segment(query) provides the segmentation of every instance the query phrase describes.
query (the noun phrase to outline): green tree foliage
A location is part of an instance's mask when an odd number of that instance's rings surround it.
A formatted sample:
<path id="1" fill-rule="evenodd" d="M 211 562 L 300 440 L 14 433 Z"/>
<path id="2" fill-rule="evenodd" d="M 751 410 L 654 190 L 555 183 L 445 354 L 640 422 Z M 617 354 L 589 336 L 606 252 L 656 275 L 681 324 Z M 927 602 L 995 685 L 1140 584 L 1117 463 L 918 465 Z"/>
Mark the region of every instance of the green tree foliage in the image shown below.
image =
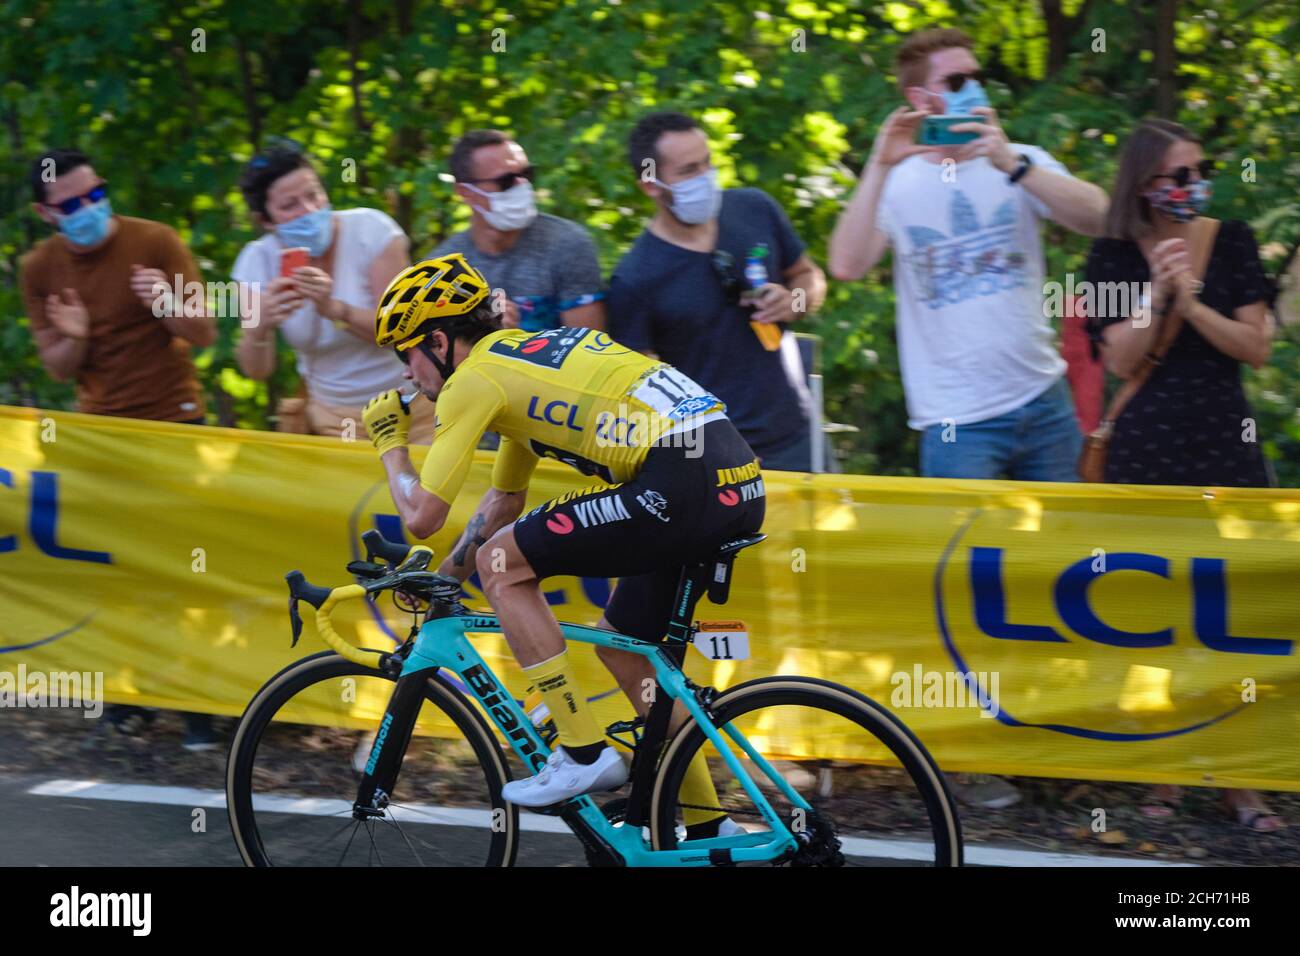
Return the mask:
<path id="1" fill-rule="evenodd" d="M 638 232 L 649 209 L 623 156 L 625 136 L 638 116 L 657 107 L 691 111 L 707 124 L 726 183 L 758 185 L 778 197 L 818 260 L 880 121 L 900 100 L 888 64 L 906 33 L 930 26 L 962 26 L 974 36 L 981 61 L 992 75 L 991 96 L 1013 140 L 1041 144 L 1082 177 L 1109 187 L 1122 138 L 1138 117 L 1166 112 L 1199 132 L 1222 168 L 1213 212 L 1251 222 L 1274 269 L 1300 240 L 1298 28 L 1292 0 L 1128 0 L 931 0 L 722 3 L 711 0 L 344 0 L 334 3 L 281 0 L 127 0 L 3 0 L 0 4 L 0 171 L 0 402 L 68 408 L 71 390 L 46 378 L 35 357 L 17 289 L 18 258 L 47 231 L 27 209 L 26 167 L 42 147 L 73 144 L 92 154 L 120 212 L 172 223 L 190 243 L 208 279 L 224 280 L 242 244 L 256 235 L 235 185 L 240 167 L 268 134 L 291 136 L 314 153 L 335 206 L 370 205 L 388 210 L 406 227 L 417 255 L 466 222 L 466 210 L 451 194 L 445 163 L 454 138 L 471 127 L 495 126 L 514 131 L 540 168 L 544 209 L 587 223 L 609 270 Z M 887 266 L 860 283 L 835 283 L 812 327 L 824 337 L 828 412 L 861 431 L 837 439 L 850 471 L 913 474 L 917 440 L 906 427 L 893 326 L 892 280 Z M 1278 342 L 1271 365 L 1246 377 L 1265 446 L 1285 485 L 1300 485 L 1300 346 L 1293 335 Z M 218 422 L 264 428 L 275 398 L 294 386 L 290 355 L 269 384 L 245 381 L 233 365 L 234 319 L 198 358 Z M 1049 279 L 1082 269 L 1088 240 L 1048 226 Z"/>

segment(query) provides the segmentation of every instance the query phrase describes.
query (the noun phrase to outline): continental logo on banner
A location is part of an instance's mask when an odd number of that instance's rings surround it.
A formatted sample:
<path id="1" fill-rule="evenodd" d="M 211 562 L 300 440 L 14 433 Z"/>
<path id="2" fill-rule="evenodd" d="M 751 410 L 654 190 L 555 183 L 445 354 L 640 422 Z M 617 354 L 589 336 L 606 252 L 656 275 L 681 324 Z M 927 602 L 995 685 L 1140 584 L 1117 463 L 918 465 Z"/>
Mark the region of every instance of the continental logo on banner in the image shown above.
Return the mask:
<path id="1" fill-rule="evenodd" d="M 1161 537 L 1108 516 L 1043 516 L 1036 534 L 1016 533 L 1014 512 L 977 511 L 952 536 L 937 566 L 934 606 L 936 630 L 957 673 L 998 673 L 1002 681 L 989 708 L 1002 724 L 1116 743 L 1148 742 L 1200 732 L 1240 716 L 1266 691 L 1279 659 L 1294 660 L 1296 619 L 1285 632 L 1277 630 L 1275 582 L 1257 574 L 1262 557 L 1248 539 L 1235 542 L 1210 536 L 1160 545 Z M 1082 686 L 1091 689 L 1092 708 L 1063 716 L 1050 698 Z M 1188 661 L 1201 662 L 1194 677 L 1186 667 Z"/>

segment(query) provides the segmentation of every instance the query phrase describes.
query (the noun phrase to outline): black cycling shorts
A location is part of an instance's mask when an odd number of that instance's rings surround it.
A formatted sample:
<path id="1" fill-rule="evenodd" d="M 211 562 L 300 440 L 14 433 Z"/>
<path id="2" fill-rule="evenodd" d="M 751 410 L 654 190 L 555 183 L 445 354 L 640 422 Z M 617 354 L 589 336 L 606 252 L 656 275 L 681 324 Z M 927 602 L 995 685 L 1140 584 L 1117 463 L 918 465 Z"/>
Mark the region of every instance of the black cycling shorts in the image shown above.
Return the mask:
<path id="1" fill-rule="evenodd" d="M 636 479 L 622 484 L 598 486 L 567 493 L 528 512 L 513 524 L 516 541 L 539 580 L 554 575 L 620 578 L 604 614 L 613 628 L 640 639 L 657 640 L 665 635 L 683 564 L 710 559 L 724 542 L 760 531 L 765 511 L 765 491 L 756 456 L 729 419 L 709 421 L 692 432 L 693 448 L 667 444 L 651 448 Z"/>

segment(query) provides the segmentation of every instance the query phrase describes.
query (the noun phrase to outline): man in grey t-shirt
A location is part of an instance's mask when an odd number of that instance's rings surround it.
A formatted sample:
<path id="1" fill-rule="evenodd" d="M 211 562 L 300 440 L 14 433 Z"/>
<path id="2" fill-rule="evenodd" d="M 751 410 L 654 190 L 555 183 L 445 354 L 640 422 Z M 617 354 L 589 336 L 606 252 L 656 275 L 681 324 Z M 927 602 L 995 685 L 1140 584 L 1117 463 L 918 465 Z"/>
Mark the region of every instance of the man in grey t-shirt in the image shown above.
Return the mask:
<path id="1" fill-rule="evenodd" d="M 474 130 L 459 138 L 453 149 L 450 162 L 458 196 L 473 210 L 470 228 L 447 238 L 430 255 L 438 256 L 459 251 L 487 278 L 506 326 L 538 331 L 563 326 L 606 328 L 604 294 L 594 243 L 581 224 L 536 211 L 532 185 L 533 170 L 523 149 L 508 136 L 497 130 Z"/>

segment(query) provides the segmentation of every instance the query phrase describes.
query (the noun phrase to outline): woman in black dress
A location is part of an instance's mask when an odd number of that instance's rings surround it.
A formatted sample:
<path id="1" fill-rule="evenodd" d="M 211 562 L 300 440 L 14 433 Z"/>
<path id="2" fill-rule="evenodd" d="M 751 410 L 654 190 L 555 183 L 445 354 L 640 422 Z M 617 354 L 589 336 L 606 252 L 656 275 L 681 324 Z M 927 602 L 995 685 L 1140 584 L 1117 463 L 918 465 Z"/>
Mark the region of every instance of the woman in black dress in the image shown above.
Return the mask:
<path id="1" fill-rule="evenodd" d="M 1209 198 L 1208 166 L 1198 142 L 1181 125 L 1152 119 L 1140 124 L 1124 147 L 1107 224 L 1110 237 L 1095 241 L 1087 263 L 1087 282 L 1151 283 L 1150 315 L 1105 314 L 1108 296 L 1096 296 L 1090 327 L 1109 372 L 1126 379 L 1140 368 L 1144 355 L 1156 345 L 1165 310 L 1182 314 L 1183 326 L 1163 361 L 1120 415 L 1107 456 L 1106 481 L 1116 483 L 1256 487 L 1271 484 L 1239 378 L 1242 362 L 1258 368 L 1267 363 L 1272 345 L 1266 310 L 1272 289 L 1260 263 L 1253 233 L 1246 223 L 1232 220 L 1221 223 L 1199 294 L 1187 243 L 1194 220 Z"/>
<path id="2" fill-rule="evenodd" d="M 1241 365 L 1260 367 L 1268 361 L 1272 341 L 1266 307 L 1273 291 L 1260 263 L 1253 233 L 1244 221 L 1221 222 L 1201 285 L 1189 244 L 1197 218 L 1209 202 L 1211 169 L 1198 142 L 1183 126 L 1159 119 L 1140 122 L 1123 149 L 1107 222 L 1108 238 L 1095 240 L 1087 264 L 1087 279 L 1095 292 L 1098 283 L 1149 283 L 1149 293 L 1131 314 L 1105 314 L 1114 298 L 1095 294 L 1090 330 L 1109 372 L 1127 380 L 1142 367 L 1145 355 L 1157 346 L 1163 323 L 1177 313 L 1183 324 L 1166 355 L 1118 417 L 1107 457 L 1106 480 L 1114 483 L 1251 487 L 1271 484 L 1251 413 L 1241 386 Z M 1238 821 L 1253 830 L 1272 831 L 1283 825 L 1252 790 L 1227 790 L 1224 799 Z M 1167 815 L 1182 797 L 1176 786 L 1156 788 L 1148 816 Z"/>

